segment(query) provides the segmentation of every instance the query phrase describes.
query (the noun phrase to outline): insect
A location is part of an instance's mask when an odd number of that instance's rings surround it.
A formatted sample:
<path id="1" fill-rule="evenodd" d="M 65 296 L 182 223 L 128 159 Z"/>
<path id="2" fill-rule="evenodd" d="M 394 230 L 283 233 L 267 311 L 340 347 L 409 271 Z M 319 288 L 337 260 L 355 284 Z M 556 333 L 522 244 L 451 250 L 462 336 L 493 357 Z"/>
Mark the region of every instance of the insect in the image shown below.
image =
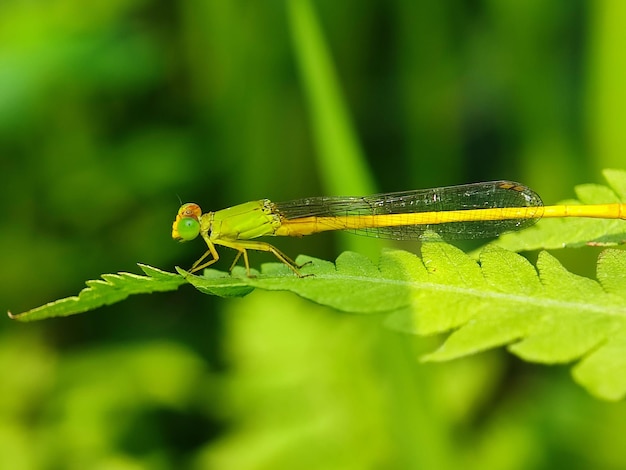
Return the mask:
<path id="1" fill-rule="evenodd" d="M 181 205 L 172 227 L 172 238 L 181 241 L 190 241 L 201 235 L 209 249 L 194 264 L 189 272 L 195 272 L 213 264 L 219 259 L 217 245 L 228 247 L 237 251 L 231 270 L 242 256 L 248 276 L 250 272 L 248 250 L 265 251 L 273 254 L 297 275 L 302 277 L 297 264 L 286 255 L 269 243 L 255 239 L 266 236 L 303 236 L 325 231 L 344 230 L 375 237 L 403 240 L 419 239 L 426 230 L 438 233 L 444 238 L 471 239 L 497 236 L 505 232 L 520 230 L 532 225 L 541 218 L 569 217 L 583 217 L 617 219 L 626 219 L 626 204 L 570 205 L 544 206 L 540 197 L 531 189 L 519 183 L 508 181 L 495 181 L 454 186 L 386 193 L 362 197 L 313 197 L 278 203 L 265 199 L 245 203 L 213 212 L 202 213 L 200 206 L 192 202 Z"/>

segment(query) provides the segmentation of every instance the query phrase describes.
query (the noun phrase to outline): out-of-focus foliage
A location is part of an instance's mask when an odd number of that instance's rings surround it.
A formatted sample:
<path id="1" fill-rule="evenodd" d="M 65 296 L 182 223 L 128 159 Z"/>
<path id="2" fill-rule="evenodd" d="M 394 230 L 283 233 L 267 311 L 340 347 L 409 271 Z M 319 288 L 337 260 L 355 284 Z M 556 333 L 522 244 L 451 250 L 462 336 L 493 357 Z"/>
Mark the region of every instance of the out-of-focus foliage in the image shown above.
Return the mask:
<path id="1" fill-rule="evenodd" d="M 296 0 L 267 2 L 204 0 L 29 1 L 0 1 L 0 160 L 2 215 L 0 222 L 0 297 L 4 310 L 21 311 L 76 292 L 85 282 L 107 272 L 131 271 L 139 261 L 171 271 L 174 265 L 189 266 L 202 249 L 199 244 L 175 245 L 169 234 L 180 199 L 199 202 L 208 210 L 262 197 L 279 200 L 342 190 L 332 186 L 317 158 L 324 138 L 315 134 L 310 85 L 294 29 L 296 15 L 311 11 L 351 124 L 342 133 L 352 132 L 381 191 L 504 178 L 524 181 L 550 203 L 568 196 L 573 184 L 601 179 L 599 169 L 624 167 L 625 136 L 618 124 L 624 103 L 624 52 L 620 44 L 626 9 L 620 0 L 552 2 L 318 0 Z M 625 405 L 598 403 L 572 384 L 565 370 L 525 366 L 494 352 L 445 365 L 419 365 L 414 357 L 434 344 L 404 337 L 357 318 L 320 310 L 278 294 L 252 294 L 244 300 L 214 300 L 186 288 L 136 299 L 86 315 L 35 324 L 0 324 L 0 468 L 205 468 L 211 463 L 224 468 L 294 468 L 294 461 L 315 468 L 459 468 L 554 468 L 554 461 L 569 468 L 624 468 Z M 333 236 L 281 241 L 283 251 L 334 259 Z M 571 271 L 585 273 L 598 253 L 585 249 L 561 257 Z M 368 182 L 352 180 L 358 172 L 340 172 L 350 189 Z M 268 259 L 257 254 L 254 266 Z"/>

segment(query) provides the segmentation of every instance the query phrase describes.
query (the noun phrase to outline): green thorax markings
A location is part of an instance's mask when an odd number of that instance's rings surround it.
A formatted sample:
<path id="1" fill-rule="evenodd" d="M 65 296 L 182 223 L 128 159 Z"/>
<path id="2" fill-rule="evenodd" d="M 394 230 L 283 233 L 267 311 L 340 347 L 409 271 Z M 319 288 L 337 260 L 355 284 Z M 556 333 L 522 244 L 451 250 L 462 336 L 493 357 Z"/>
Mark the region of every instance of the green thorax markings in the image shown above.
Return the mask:
<path id="1" fill-rule="evenodd" d="M 211 240 L 247 240 L 269 235 L 273 235 L 281 223 L 279 214 L 275 212 L 273 203 L 267 199 L 263 199 L 242 204 L 214 212 L 209 212 L 202 215 L 200 220 L 202 233 L 208 233 Z"/>

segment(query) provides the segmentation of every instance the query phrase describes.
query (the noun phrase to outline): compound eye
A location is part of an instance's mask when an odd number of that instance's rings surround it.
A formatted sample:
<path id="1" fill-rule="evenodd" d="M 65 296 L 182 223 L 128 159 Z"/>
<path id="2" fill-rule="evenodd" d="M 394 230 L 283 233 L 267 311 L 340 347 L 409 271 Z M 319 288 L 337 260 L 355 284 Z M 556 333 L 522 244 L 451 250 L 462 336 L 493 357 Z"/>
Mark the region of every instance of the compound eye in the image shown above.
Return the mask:
<path id="1" fill-rule="evenodd" d="M 180 239 L 184 241 L 194 240 L 199 234 L 200 232 L 200 223 L 194 218 L 189 217 L 185 217 L 180 219 L 177 225 L 178 234 Z"/>

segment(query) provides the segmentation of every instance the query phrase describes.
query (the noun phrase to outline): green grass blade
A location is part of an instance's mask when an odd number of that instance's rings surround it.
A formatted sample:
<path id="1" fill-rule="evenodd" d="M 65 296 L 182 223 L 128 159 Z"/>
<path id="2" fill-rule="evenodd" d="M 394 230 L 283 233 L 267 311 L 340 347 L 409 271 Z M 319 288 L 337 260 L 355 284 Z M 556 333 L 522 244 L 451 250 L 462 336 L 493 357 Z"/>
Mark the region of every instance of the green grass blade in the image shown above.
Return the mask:
<path id="1" fill-rule="evenodd" d="M 376 184 L 363 153 L 342 92 L 336 71 L 313 5 L 309 0 L 291 0 L 287 3 L 288 15 L 295 55 L 298 63 L 309 110 L 317 148 L 316 156 L 320 178 L 327 195 L 372 194 L 376 192 Z M 341 247 L 374 256 L 380 249 L 380 242 L 376 243 L 370 239 L 337 233 Z"/>
<path id="2" fill-rule="evenodd" d="M 332 60 L 312 4 L 307 0 L 289 0 L 288 5 L 289 21 L 291 28 L 296 57 L 298 61 L 305 92 L 307 97 L 318 150 L 318 160 L 323 181 L 330 194 L 340 195 L 353 194 L 369 194 L 374 191 L 375 185 L 363 155 L 343 97 Z"/>

